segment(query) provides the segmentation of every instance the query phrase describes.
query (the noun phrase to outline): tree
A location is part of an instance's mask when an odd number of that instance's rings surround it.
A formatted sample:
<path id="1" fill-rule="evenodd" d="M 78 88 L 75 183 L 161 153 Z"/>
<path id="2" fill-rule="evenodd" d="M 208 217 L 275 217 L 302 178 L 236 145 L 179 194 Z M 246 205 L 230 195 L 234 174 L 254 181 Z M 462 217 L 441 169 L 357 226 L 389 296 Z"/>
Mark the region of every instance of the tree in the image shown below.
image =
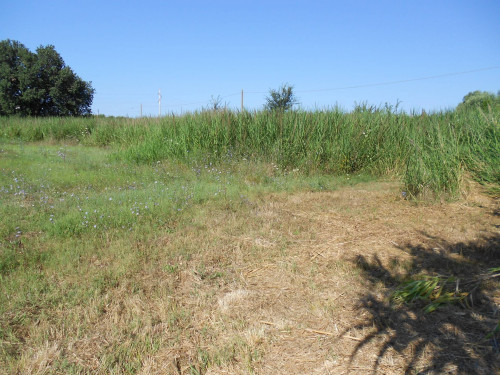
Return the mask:
<path id="1" fill-rule="evenodd" d="M 461 110 L 471 108 L 480 108 L 484 110 L 488 110 L 488 108 L 496 109 L 500 109 L 500 92 L 496 95 L 492 93 L 477 90 L 469 93 L 463 98 L 462 102 L 458 105 L 457 109 Z"/>
<path id="2" fill-rule="evenodd" d="M 214 112 L 218 112 L 225 109 L 227 107 L 227 103 L 223 103 L 222 100 L 223 98 L 219 95 L 216 97 L 215 98 L 212 94 L 211 99 L 206 109 L 206 110 Z"/>
<path id="3" fill-rule="evenodd" d="M 20 80 L 26 70 L 26 66 L 30 64 L 31 54 L 23 45 L 15 41 L 7 40 L 0 42 L 0 114 L 14 114 L 20 108 L 21 102 L 21 84 Z"/>
<path id="4" fill-rule="evenodd" d="M 94 91 L 90 82 L 86 82 L 76 75 L 71 68 L 65 65 L 64 61 L 52 45 L 38 47 L 36 53 L 32 53 L 23 45 L 17 41 L 5 40 L 0 43 L 0 115 L 12 115 L 17 114 L 25 116 L 72 116 L 87 115 L 91 113 L 91 107 Z"/>
<path id="5" fill-rule="evenodd" d="M 270 89 L 269 95 L 266 99 L 265 109 L 272 111 L 278 110 L 281 111 L 285 111 L 290 109 L 296 104 L 298 104 L 298 101 L 293 92 L 293 86 L 286 84 L 284 84 L 277 90 Z"/>

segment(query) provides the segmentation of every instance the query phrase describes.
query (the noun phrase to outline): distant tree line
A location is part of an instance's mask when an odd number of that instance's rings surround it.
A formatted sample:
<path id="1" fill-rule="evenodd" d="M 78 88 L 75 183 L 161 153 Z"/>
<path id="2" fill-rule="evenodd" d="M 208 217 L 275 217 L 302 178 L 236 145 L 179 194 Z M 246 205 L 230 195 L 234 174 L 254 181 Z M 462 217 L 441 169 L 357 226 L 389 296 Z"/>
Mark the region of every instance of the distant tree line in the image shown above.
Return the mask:
<path id="1" fill-rule="evenodd" d="M 10 40 L 2 40 L 0 44 L 0 116 L 16 115 L 27 116 L 79 116 L 91 114 L 91 107 L 95 91 L 90 82 L 83 81 L 70 67 L 65 65 L 64 61 L 52 45 L 38 47 L 35 54 L 19 42 Z"/>

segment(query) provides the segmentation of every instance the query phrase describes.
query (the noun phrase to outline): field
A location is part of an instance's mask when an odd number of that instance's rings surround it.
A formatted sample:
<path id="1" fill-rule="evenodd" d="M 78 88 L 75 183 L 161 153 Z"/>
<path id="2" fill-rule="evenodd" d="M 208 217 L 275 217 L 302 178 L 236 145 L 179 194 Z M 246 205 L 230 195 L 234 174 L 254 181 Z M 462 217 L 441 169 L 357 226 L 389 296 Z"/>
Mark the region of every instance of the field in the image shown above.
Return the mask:
<path id="1" fill-rule="evenodd" d="M 383 374 L 491 374 L 500 370 L 499 323 L 500 211 L 500 134 L 498 113 L 478 111 L 409 115 L 387 108 L 361 108 L 347 114 L 335 109 L 323 112 L 257 113 L 206 112 L 157 119 L 77 118 L 42 119 L 0 118 L 0 373 L 11 374 Z M 426 298 L 398 301 L 392 297 L 405 283 L 439 279 L 453 284 L 437 296 L 438 286 Z M 441 303 L 433 313 L 423 311 L 433 301 Z"/>

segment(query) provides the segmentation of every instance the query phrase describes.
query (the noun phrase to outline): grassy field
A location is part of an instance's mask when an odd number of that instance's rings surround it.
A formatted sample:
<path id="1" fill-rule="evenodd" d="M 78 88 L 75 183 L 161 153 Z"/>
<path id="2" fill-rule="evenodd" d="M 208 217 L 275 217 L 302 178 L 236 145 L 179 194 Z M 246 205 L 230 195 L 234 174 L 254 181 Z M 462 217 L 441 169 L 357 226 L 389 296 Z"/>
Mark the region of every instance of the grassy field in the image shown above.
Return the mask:
<path id="1" fill-rule="evenodd" d="M 380 373 L 489 373 L 499 368 L 498 343 L 483 338 L 496 326 L 500 296 L 495 278 L 477 286 L 472 307 L 450 305 L 432 314 L 424 314 L 420 305 L 400 306 L 390 302 L 391 293 L 404 281 L 425 275 L 454 275 L 466 283 L 481 279 L 488 268 L 500 266 L 499 217 L 500 147 L 498 114 L 472 111 L 413 116 L 386 109 L 360 108 L 356 112 L 203 113 L 157 119 L 72 118 L 46 119 L 0 118 L 0 373 L 230 374 Z"/>
<path id="2" fill-rule="evenodd" d="M 148 164 L 163 160 L 176 160 L 189 164 L 196 160 L 201 164 L 207 162 L 217 163 L 229 159 L 246 160 L 276 164 L 283 171 L 296 169 L 313 173 L 319 172 L 337 175 L 353 174 L 362 172 L 377 176 L 392 176 L 402 180 L 407 193 L 412 196 L 427 195 L 442 195 L 453 196 L 459 194 L 466 175 L 482 183 L 492 183 L 497 190 L 500 179 L 500 169 L 498 159 L 500 153 L 499 112 L 486 112 L 478 110 L 441 112 L 433 114 L 411 115 L 396 112 L 392 107 L 378 108 L 363 106 L 348 114 L 338 110 L 310 112 L 259 112 L 253 113 L 205 112 L 160 118 L 126 119 L 102 118 L 0 119 L 0 130 L 4 138 L 28 142 L 45 140 L 54 141 L 70 141 L 89 146 L 112 147 L 116 160 Z"/>

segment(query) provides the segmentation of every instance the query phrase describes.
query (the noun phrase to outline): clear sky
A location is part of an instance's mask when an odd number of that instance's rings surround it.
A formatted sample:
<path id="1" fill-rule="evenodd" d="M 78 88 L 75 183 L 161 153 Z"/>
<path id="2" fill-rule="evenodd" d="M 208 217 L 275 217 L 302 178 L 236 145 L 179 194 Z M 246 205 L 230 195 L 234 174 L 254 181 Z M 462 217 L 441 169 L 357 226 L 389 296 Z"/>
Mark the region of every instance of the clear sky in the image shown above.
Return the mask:
<path id="1" fill-rule="evenodd" d="M 39 45 L 52 44 L 71 68 L 84 80 L 91 81 L 95 91 L 93 113 L 138 117 L 142 103 L 144 115 L 158 115 L 158 89 L 162 94 L 162 113 L 196 110 L 208 105 L 212 97 L 221 96 L 230 108 L 239 108 L 243 88 L 245 109 L 261 109 L 270 88 L 277 88 L 284 83 L 292 84 L 302 107 L 308 109 L 332 107 L 336 104 L 349 111 L 357 103 L 366 102 L 372 105 L 401 102 L 400 109 L 431 111 L 455 107 L 468 92 L 477 90 L 496 92 L 500 89 L 500 1 L 423 0 L 415 1 L 353 0 L 347 1 L 259 1 L 221 1 L 123 1 L 66 0 L 52 1 L 0 0 L 0 39 L 17 40 L 34 52 Z"/>

